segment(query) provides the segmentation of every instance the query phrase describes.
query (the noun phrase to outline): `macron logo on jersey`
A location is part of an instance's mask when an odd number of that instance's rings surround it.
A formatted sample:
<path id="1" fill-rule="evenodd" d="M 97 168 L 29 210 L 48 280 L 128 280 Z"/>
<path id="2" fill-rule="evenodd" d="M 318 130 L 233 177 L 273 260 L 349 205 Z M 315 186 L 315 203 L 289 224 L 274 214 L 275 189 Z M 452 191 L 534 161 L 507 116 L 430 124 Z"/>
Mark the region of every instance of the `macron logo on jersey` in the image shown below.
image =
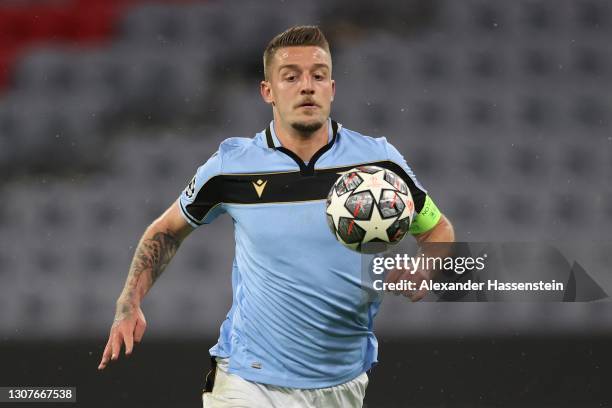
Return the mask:
<path id="1" fill-rule="evenodd" d="M 252 182 L 254 188 L 259 198 L 261 198 L 262 195 L 267 183 L 267 180 L 263 181 L 265 180 L 258 179 L 257 181 Z"/>

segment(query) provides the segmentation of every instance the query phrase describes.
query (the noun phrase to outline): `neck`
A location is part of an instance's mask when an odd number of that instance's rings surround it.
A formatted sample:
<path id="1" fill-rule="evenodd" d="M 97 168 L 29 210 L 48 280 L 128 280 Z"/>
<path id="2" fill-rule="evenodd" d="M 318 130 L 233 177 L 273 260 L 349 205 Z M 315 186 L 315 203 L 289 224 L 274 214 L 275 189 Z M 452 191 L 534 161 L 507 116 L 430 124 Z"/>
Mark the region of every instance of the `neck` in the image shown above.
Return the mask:
<path id="1" fill-rule="evenodd" d="M 315 132 L 307 134 L 303 134 L 287 124 L 283 124 L 280 120 L 274 120 L 274 130 L 277 137 L 283 146 L 293 152 L 305 162 L 309 162 L 313 155 L 320 149 L 328 143 L 329 128 L 329 121 L 325 121 L 324 125 Z"/>

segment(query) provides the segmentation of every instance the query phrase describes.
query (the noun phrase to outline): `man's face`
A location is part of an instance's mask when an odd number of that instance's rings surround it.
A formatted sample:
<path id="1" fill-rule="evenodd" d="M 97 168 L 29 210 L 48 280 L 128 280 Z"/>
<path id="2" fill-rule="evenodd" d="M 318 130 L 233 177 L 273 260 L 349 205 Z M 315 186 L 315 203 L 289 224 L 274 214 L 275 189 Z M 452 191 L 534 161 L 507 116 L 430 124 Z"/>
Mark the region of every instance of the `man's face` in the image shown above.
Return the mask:
<path id="1" fill-rule="evenodd" d="M 278 119 L 304 134 L 309 134 L 321 128 L 329 117 L 331 106 L 335 92 L 335 83 L 331 78 L 331 57 L 328 52 L 317 46 L 293 46 L 278 49 L 268 67 L 268 79 L 261 82 L 261 92 L 265 102 L 273 104 L 278 115 Z"/>

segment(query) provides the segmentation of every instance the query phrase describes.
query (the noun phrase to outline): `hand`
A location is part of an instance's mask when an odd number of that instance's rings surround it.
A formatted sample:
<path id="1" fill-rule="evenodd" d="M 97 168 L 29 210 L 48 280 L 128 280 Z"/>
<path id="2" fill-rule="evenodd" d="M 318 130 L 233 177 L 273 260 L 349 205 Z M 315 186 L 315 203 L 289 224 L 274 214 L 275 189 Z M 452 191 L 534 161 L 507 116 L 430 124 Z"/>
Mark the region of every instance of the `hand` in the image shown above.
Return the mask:
<path id="1" fill-rule="evenodd" d="M 418 290 L 423 280 L 429 279 L 429 273 L 422 269 L 417 270 L 413 273 L 411 269 L 393 269 L 388 274 L 385 281 L 389 283 L 397 283 L 404 281 L 413 282 L 413 287 L 417 288 L 415 290 L 391 291 L 396 295 L 400 294 L 409 298 L 413 302 L 419 301 L 425 297 L 427 293 L 426 289 Z"/>
<path id="2" fill-rule="evenodd" d="M 107 365 L 110 360 L 117 360 L 121 351 L 122 345 L 124 342 L 126 357 L 132 353 L 134 341 L 138 343 L 142 340 L 146 326 L 146 322 L 144 314 L 139 306 L 132 305 L 127 302 L 118 302 L 116 316 L 113 324 L 111 328 L 109 338 L 103 353 L 101 361 L 97 370 L 103 370 Z"/>

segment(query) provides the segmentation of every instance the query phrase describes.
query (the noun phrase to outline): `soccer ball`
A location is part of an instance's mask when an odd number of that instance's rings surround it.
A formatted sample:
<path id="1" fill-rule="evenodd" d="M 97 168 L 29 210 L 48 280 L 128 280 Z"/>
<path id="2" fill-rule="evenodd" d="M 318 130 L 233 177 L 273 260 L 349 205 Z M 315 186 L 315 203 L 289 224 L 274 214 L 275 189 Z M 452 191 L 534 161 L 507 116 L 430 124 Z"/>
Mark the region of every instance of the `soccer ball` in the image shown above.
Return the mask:
<path id="1" fill-rule="evenodd" d="M 343 173 L 330 190 L 327 200 L 326 213 L 329 228 L 340 243 L 353 250 L 368 253 L 384 251 L 390 245 L 398 243 L 408 231 L 414 215 L 414 203 L 407 185 L 399 176 L 392 171 L 375 166 L 361 166 Z"/>

